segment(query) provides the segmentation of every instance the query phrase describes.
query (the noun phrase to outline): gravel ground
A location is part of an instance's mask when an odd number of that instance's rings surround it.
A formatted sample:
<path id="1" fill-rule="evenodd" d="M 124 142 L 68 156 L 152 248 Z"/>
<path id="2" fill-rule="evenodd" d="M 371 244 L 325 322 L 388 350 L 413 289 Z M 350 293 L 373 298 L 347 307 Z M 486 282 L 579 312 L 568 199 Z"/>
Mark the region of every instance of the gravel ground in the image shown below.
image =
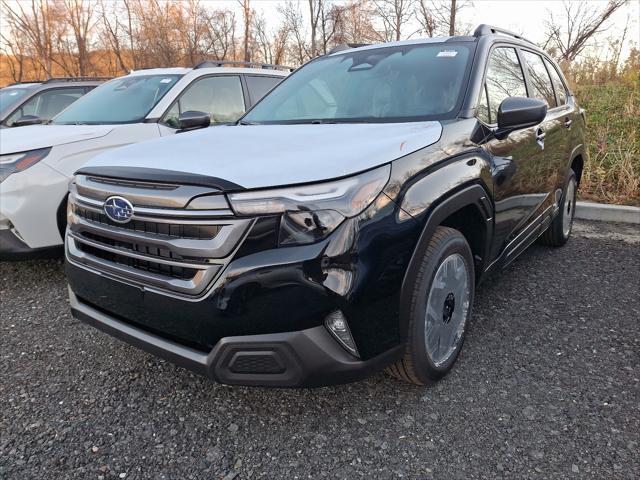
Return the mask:
<path id="1" fill-rule="evenodd" d="M 276 390 L 219 386 L 117 341 L 70 318 L 61 262 L 1 263 L 0 470 L 0 479 L 104 479 L 387 478 L 640 478 L 640 228 L 580 222 L 566 248 L 554 249 L 534 246 L 502 274 L 485 283 L 477 294 L 474 317 L 464 350 L 453 373 L 434 387 L 418 388 L 379 374 L 369 380 L 345 386 L 307 390 Z"/>

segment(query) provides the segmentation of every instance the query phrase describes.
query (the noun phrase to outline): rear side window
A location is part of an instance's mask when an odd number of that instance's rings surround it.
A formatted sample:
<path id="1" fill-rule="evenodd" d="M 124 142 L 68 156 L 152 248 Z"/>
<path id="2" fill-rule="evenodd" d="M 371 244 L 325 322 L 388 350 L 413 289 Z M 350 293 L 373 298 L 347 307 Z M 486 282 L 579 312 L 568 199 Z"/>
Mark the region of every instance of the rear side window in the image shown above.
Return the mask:
<path id="1" fill-rule="evenodd" d="M 547 102 L 548 107 L 552 108 L 556 107 L 556 102 L 550 78 L 541 56 L 537 54 L 527 51 L 522 51 L 524 60 L 528 68 L 529 77 L 531 86 L 530 96 Z"/>
<path id="2" fill-rule="evenodd" d="M 44 91 L 35 95 L 26 102 L 7 119 L 6 124 L 10 126 L 24 116 L 29 115 L 37 116 L 43 120 L 48 120 L 52 118 L 85 94 L 85 87 L 77 87 L 73 88 L 58 88 Z"/>
<path id="3" fill-rule="evenodd" d="M 567 95 L 566 93 L 566 89 L 557 71 L 553 65 L 549 61 L 545 59 L 545 63 L 550 74 L 553 85 L 557 99 L 557 105 L 561 106 L 566 104 Z"/>
<path id="4" fill-rule="evenodd" d="M 282 78 L 261 76 L 245 76 L 252 103 L 257 103 L 263 97 L 282 80 Z"/>
<path id="5" fill-rule="evenodd" d="M 211 124 L 218 124 L 235 122 L 243 115 L 245 108 L 243 93 L 239 76 L 212 76 L 199 79 L 190 85 L 168 110 L 162 121 L 172 128 L 179 128 L 179 115 L 187 111 L 197 111 L 207 113 L 211 116 Z"/>
<path id="6" fill-rule="evenodd" d="M 527 97 L 527 91 L 523 71 L 514 48 L 501 47 L 493 50 L 490 55 L 486 78 L 485 87 L 482 91 L 477 111 L 478 118 L 486 123 L 491 124 L 497 123 L 497 116 L 498 108 L 503 100 L 509 97 Z"/>

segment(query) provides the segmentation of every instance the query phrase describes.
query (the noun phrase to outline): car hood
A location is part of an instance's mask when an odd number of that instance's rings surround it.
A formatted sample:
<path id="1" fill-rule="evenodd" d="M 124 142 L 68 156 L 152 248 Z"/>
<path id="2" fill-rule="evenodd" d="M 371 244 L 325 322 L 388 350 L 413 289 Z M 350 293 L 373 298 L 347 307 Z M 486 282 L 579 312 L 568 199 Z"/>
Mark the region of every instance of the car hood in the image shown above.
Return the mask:
<path id="1" fill-rule="evenodd" d="M 0 132 L 0 154 L 7 154 L 49 147 L 87 140 L 104 136 L 114 129 L 114 125 L 35 125 L 29 126 L 2 129 Z"/>
<path id="2" fill-rule="evenodd" d="M 95 157 L 83 168 L 108 167 L 113 172 L 122 167 L 161 169 L 222 179 L 248 189 L 321 181 L 357 173 L 389 162 L 439 141 L 442 130 L 440 122 L 399 123 L 274 125 L 256 125 L 215 127 L 136 144 L 110 151 Z M 126 177 L 126 168 L 122 168 L 122 175 Z"/>

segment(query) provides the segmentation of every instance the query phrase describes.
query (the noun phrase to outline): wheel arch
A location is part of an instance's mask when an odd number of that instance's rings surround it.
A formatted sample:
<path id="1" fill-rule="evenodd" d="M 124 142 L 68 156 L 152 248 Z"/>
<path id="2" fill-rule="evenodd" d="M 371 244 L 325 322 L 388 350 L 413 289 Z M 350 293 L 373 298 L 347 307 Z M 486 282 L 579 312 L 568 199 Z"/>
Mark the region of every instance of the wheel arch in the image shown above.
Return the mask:
<path id="1" fill-rule="evenodd" d="M 567 179 L 572 169 L 575 172 L 578 185 L 580 185 L 581 179 L 583 173 L 585 160 L 585 152 L 584 145 L 580 144 L 573 149 L 570 156 L 566 173 Z"/>
<path id="2" fill-rule="evenodd" d="M 67 192 L 60 203 L 56 212 L 56 221 L 59 233 L 61 237 L 63 244 L 65 240 L 65 234 L 67 222 L 67 205 L 69 193 Z"/>
<path id="3" fill-rule="evenodd" d="M 408 329 L 412 289 L 411 285 L 417 274 L 420 262 L 437 227 L 442 225 L 457 229 L 465 236 L 474 256 L 476 271 L 476 280 L 478 280 L 489 260 L 490 245 L 493 234 L 493 208 L 489 193 L 479 183 L 474 183 L 452 192 L 430 208 L 424 216 L 424 224 L 410 260 L 402 282 L 400 294 L 399 323 L 401 341 L 406 341 Z"/>

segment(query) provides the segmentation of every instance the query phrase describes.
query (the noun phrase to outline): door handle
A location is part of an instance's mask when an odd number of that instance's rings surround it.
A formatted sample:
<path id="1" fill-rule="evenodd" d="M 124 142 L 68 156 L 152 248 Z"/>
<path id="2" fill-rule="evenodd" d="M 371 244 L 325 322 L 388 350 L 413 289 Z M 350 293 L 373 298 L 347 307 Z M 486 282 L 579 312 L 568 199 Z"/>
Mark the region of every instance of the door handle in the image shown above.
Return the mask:
<path id="1" fill-rule="evenodd" d="M 567 129 L 571 129 L 570 128 L 573 122 L 569 117 L 566 117 L 564 124 L 564 125 Z"/>
<path id="2" fill-rule="evenodd" d="M 536 131 L 536 140 L 541 149 L 544 149 L 544 142 L 546 135 L 546 134 L 542 128 L 538 128 Z"/>

